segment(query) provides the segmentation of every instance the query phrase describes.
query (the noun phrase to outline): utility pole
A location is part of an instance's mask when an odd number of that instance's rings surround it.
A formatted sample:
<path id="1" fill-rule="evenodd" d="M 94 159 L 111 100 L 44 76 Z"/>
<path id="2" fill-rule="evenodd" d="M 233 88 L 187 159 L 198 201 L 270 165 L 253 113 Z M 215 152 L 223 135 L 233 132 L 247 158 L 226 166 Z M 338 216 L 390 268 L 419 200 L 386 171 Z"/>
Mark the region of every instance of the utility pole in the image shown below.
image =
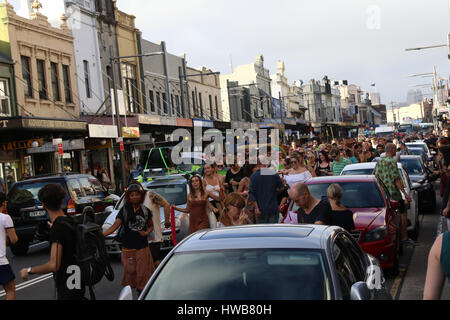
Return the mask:
<path id="1" fill-rule="evenodd" d="M 186 117 L 186 111 L 185 102 L 186 102 L 185 98 L 184 87 L 183 70 L 183 69 L 180 65 L 179 67 L 179 75 L 180 87 L 181 101 L 181 105 L 183 116 L 184 117 Z"/>
<path id="2" fill-rule="evenodd" d="M 282 141 L 284 144 L 285 139 L 284 126 L 284 102 L 280 89 L 279 94 L 280 109 L 281 119 L 281 127 Z"/>
<path id="3" fill-rule="evenodd" d="M 122 126 L 120 118 L 120 113 L 119 109 L 118 96 L 116 84 L 115 79 L 115 71 L 114 73 L 115 66 L 114 66 L 116 59 L 115 59 L 111 57 L 110 59 L 111 71 L 111 77 L 112 85 L 114 93 L 114 99 L 116 119 L 118 131 L 119 143 L 122 144 L 123 142 L 123 137 Z M 123 192 L 126 186 L 125 162 L 124 155 L 124 149 L 123 151 L 121 147 L 120 150 L 120 164 L 122 179 L 122 187 L 119 193 Z M 120 59 L 119 62 L 120 64 Z"/>
<path id="4" fill-rule="evenodd" d="M 172 118 L 172 106 L 170 92 L 169 73 L 168 66 L 168 62 L 166 46 L 164 41 L 161 41 L 161 46 L 163 54 L 164 69 L 165 75 L 166 98 L 168 106 L 168 116 Z"/>

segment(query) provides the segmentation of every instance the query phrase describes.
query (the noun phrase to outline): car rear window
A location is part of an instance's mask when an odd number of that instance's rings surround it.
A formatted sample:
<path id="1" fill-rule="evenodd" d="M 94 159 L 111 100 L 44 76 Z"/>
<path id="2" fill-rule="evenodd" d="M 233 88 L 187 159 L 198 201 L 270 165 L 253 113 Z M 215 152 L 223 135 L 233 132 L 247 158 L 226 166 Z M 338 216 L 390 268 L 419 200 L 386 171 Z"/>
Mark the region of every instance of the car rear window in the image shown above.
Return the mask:
<path id="1" fill-rule="evenodd" d="M 27 206 L 42 205 L 38 198 L 38 194 L 40 190 L 46 185 L 50 183 L 59 183 L 66 191 L 66 189 L 62 180 L 40 180 L 38 181 L 33 181 L 20 183 L 15 185 L 8 195 L 8 205 L 15 206 Z"/>
<path id="2" fill-rule="evenodd" d="M 230 300 L 326 300 L 331 298 L 331 290 L 324 263 L 321 253 L 313 250 L 239 249 L 203 252 L 176 253 L 167 263 L 161 271 L 145 296 L 145 300 L 213 300 L 217 301 Z"/>
<path id="3" fill-rule="evenodd" d="M 340 174 L 343 175 L 373 175 L 373 173 L 374 169 L 355 169 L 347 170 L 343 169 L 345 170 Z"/>
<path id="4" fill-rule="evenodd" d="M 341 187 L 343 191 L 342 205 L 348 208 L 383 208 L 385 205 L 380 191 L 375 182 L 349 182 L 345 183 L 338 183 Z M 328 187 L 332 184 L 328 183 L 322 184 L 314 184 L 308 185 L 311 195 L 317 199 L 324 199 L 327 195 Z"/>
<path id="5" fill-rule="evenodd" d="M 83 177 L 79 178 L 68 179 L 68 186 L 72 196 L 75 199 L 86 197 L 95 196 L 100 196 L 102 197 L 106 196 L 105 190 L 103 188 L 100 182 L 96 178 L 92 177 Z"/>

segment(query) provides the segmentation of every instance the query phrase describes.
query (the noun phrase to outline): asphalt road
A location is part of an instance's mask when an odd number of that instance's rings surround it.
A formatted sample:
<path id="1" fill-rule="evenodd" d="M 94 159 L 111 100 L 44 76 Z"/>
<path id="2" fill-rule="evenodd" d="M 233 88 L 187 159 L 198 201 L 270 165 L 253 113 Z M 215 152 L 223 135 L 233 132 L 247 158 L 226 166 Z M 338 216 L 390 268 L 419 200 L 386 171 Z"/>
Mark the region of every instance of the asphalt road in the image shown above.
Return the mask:
<path id="1" fill-rule="evenodd" d="M 397 277 L 386 277 L 386 285 L 391 294 L 394 299 L 407 300 L 411 299 L 418 300 L 422 298 L 423 290 L 423 286 L 425 281 L 427 257 L 430 249 L 436 236 L 439 222 L 439 210 L 441 206 L 441 200 L 439 196 L 437 197 L 438 204 L 436 212 L 432 213 L 421 213 L 420 217 L 421 223 L 421 228 L 417 246 L 408 245 L 404 248 L 404 252 L 400 259 L 400 272 Z M 36 275 L 30 277 L 29 281 L 24 282 L 20 277 L 20 269 L 32 266 L 40 265 L 48 261 L 49 256 L 48 243 L 39 243 L 41 244 L 32 245 L 28 254 L 24 257 L 15 257 L 8 249 L 7 256 L 16 275 L 16 298 L 19 300 L 54 300 L 54 284 L 52 274 L 41 276 Z M 122 289 L 121 282 L 123 268 L 120 261 L 116 260 L 111 262 L 115 276 L 114 282 L 110 282 L 105 279 L 95 287 L 95 293 L 98 300 L 117 300 Z M 0 301 L 5 299 L 4 291 L 0 291 Z M 450 288 L 443 294 L 450 296 Z M 136 299 L 137 293 L 133 292 Z"/>

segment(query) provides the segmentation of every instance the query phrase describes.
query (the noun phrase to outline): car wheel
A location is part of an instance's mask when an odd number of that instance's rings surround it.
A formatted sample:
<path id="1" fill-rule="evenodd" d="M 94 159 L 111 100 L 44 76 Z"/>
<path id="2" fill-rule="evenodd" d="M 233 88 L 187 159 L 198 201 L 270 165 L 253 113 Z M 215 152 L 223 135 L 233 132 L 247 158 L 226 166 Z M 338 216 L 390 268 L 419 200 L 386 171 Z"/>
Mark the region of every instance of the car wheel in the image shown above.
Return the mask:
<path id="1" fill-rule="evenodd" d="M 29 242 L 24 241 L 20 241 L 15 244 L 11 244 L 10 248 L 12 252 L 15 256 L 24 256 L 27 254 L 29 247 Z"/>

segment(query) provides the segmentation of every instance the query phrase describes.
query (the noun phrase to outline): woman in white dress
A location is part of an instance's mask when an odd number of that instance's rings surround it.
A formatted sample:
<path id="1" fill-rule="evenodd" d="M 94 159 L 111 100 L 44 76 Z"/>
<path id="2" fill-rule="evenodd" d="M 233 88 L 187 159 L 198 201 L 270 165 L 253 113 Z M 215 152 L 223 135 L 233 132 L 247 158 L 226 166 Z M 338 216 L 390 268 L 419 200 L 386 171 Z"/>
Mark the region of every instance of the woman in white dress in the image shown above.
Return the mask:
<path id="1" fill-rule="evenodd" d="M 219 179 L 217 176 L 216 172 L 211 164 L 206 164 L 204 167 L 204 172 L 203 185 L 205 190 L 210 192 L 215 197 L 213 198 L 209 197 L 208 200 L 216 208 L 221 212 L 222 208 L 221 202 L 223 198 L 223 189 Z"/>
<path id="2" fill-rule="evenodd" d="M 313 177 L 311 173 L 307 168 L 305 164 L 305 160 L 302 154 L 298 153 L 294 153 L 290 158 L 291 158 L 292 169 L 290 170 L 288 175 L 284 176 L 286 183 L 291 187 L 297 183 L 301 182 L 302 184 Z"/>

